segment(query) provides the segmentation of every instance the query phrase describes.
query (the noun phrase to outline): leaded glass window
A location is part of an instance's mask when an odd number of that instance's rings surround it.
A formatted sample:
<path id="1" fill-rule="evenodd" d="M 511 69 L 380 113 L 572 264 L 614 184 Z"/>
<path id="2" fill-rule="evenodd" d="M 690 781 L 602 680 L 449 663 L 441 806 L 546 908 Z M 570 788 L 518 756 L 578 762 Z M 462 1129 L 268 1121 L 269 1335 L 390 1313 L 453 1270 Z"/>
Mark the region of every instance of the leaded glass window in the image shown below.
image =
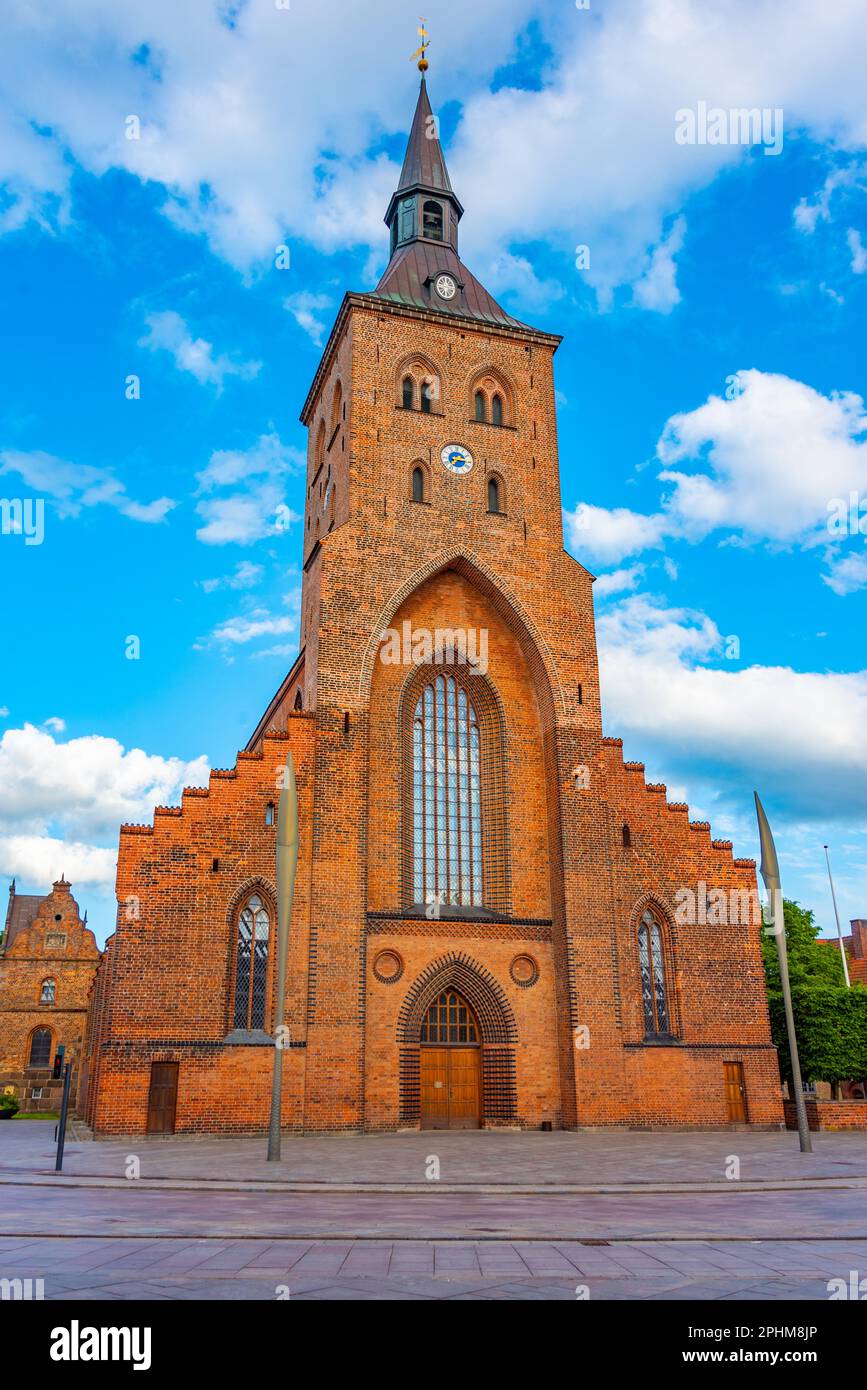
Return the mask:
<path id="1" fill-rule="evenodd" d="M 436 902 L 450 905 L 482 907 L 483 898 L 481 832 L 480 733 L 475 707 L 453 677 L 440 675 L 423 690 L 417 702 L 413 722 L 413 901 L 418 904 Z"/>
<path id="2" fill-rule="evenodd" d="M 494 394 L 492 401 L 492 424 L 500 426 L 503 424 L 503 403 L 500 394 Z"/>
<path id="3" fill-rule="evenodd" d="M 30 1050 L 28 1063 L 29 1067 L 48 1067 L 51 1063 L 51 1049 L 52 1035 L 50 1029 L 45 1028 L 35 1030 L 31 1036 Z"/>
<path id="4" fill-rule="evenodd" d="M 40 1003 L 47 1004 L 54 1004 L 56 1001 L 56 984 L 55 980 L 50 978 L 43 981 L 41 988 Z"/>
<path id="5" fill-rule="evenodd" d="M 476 1023 L 473 1015 L 465 1000 L 454 991 L 447 991 L 440 994 L 436 1000 L 429 1006 L 422 1025 L 420 1039 L 421 1043 L 450 1044 L 473 1044 L 479 1041 Z"/>
<path id="6" fill-rule="evenodd" d="M 668 1035 L 669 1028 L 662 934 L 658 924 L 650 912 L 646 912 L 639 928 L 639 946 L 642 998 L 646 1034 Z"/>
<path id="7" fill-rule="evenodd" d="M 263 1029 L 265 1025 L 270 923 L 268 912 L 259 895 L 253 895 L 247 901 L 240 914 L 238 928 L 235 993 L 234 1027 L 244 1029 Z"/>

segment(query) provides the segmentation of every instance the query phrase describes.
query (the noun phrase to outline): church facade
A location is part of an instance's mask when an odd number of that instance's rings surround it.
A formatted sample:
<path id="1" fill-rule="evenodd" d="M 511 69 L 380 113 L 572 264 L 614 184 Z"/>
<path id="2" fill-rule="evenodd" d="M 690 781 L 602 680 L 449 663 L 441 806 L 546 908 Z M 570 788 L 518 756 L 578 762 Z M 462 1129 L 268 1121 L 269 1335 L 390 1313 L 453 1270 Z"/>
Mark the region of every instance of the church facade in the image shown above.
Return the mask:
<path id="1" fill-rule="evenodd" d="M 298 1131 L 458 1127 L 779 1126 L 783 1114 L 754 913 L 702 911 L 704 902 L 757 902 L 755 866 L 645 779 L 642 764 L 624 762 L 620 740 L 603 737 L 590 573 L 563 550 L 553 365 L 559 338 L 516 321 L 495 302 L 458 257 L 461 205 L 451 186 L 423 80 L 399 185 L 386 211 L 392 258 L 374 292 L 346 294 L 301 414 L 308 436 L 300 654 L 231 770 L 212 771 L 208 788 L 185 790 L 180 807 L 156 808 L 152 825 L 122 827 L 118 863 L 118 923 L 92 996 L 85 1115 L 97 1133 L 257 1131 L 267 1127 L 275 1016 L 275 825 L 280 773 L 291 749 L 299 789 L 300 849 L 289 941 L 283 1125 Z M 693 922 L 677 909 L 693 893 Z"/>

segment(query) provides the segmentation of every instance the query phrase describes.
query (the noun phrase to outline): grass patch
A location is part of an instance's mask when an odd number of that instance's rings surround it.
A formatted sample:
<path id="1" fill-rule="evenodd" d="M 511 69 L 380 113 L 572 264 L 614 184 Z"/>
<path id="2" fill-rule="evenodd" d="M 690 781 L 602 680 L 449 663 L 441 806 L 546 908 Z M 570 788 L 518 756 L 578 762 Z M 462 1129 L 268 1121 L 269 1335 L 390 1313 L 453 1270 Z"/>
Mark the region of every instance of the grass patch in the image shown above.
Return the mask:
<path id="1" fill-rule="evenodd" d="M 35 1120 L 56 1122 L 60 1119 L 59 1112 L 24 1112 L 20 1111 L 12 1118 L 15 1120 Z"/>

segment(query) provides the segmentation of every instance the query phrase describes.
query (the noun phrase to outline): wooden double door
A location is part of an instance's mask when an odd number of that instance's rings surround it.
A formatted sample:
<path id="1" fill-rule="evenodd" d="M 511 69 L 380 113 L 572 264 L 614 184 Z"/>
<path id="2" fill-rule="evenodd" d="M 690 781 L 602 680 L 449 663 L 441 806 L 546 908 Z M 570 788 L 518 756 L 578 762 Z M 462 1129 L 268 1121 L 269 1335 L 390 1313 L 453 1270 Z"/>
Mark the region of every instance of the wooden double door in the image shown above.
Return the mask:
<path id="1" fill-rule="evenodd" d="M 426 1129 L 478 1129 L 481 1125 L 481 1054 L 479 1046 L 444 1046 L 422 1045 L 420 1051 L 421 1128 Z"/>

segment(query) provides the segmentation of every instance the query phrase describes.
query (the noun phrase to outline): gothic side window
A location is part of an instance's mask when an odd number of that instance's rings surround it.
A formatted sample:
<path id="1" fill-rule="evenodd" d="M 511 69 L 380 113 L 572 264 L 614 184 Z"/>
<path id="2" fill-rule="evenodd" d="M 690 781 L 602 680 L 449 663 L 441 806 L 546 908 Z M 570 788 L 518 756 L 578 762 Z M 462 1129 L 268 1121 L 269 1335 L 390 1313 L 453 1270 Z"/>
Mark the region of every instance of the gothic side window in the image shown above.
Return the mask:
<path id="1" fill-rule="evenodd" d="M 412 377 L 408 375 L 403 379 L 402 386 L 402 404 L 404 409 L 412 409 L 414 405 L 414 382 Z"/>
<path id="2" fill-rule="evenodd" d="M 483 391 L 477 390 L 474 397 L 474 406 L 475 420 L 483 422 L 486 420 L 486 399 Z"/>
<path id="3" fill-rule="evenodd" d="M 420 401 L 422 412 L 427 413 L 431 412 L 434 395 L 434 389 L 433 384 L 429 381 L 424 381 L 421 386 Z"/>
<path id="4" fill-rule="evenodd" d="M 31 1067 L 48 1067 L 51 1063 L 51 1049 L 52 1037 L 51 1030 L 47 1028 L 37 1028 L 31 1036 L 29 1056 L 27 1065 Z"/>
<path id="5" fill-rule="evenodd" d="M 424 472 L 421 466 L 417 465 L 412 472 L 412 501 L 420 503 L 425 501 Z"/>
<path id="6" fill-rule="evenodd" d="M 50 978 L 43 981 L 41 986 L 40 1001 L 41 1004 L 54 1004 L 56 1001 L 56 981 Z"/>
<path id="7" fill-rule="evenodd" d="M 500 482 L 497 477 L 493 476 L 488 479 L 487 488 L 487 494 L 488 504 L 487 508 L 490 513 L 501 513 L 503 509 L 502 506 L 502 491 Z"/>
<path id="8" fill-rule="evenodd" d="M 418 904 L 437 902 L 450 905 L 482 907 L 483 895 L 480 770 L 480 732 L 476 711 L 466 693 L 453 677 L 439 675 L 421 691 L 414 714 L 412 766 L 413 780 L 413 901 Z"/>
<path id="9" fill-rule="evenodd" d="M 642 999 L 646 1035 L 668 1035 L 670 1031 L 667 997 L 665 965 L 662 933 L 659 925 L 651 912 L 646 911 L 642 919 L 638 933 Z"/>
<path id="10" fill-rule="evenodd" d="M 492 401 L 492 423 L 498 426 L 502 426 L 503 422 L 503 406 L 502 397 L 498 394 L 494 394 Z"/>
<path id="11" fill-rule="evenodd" d="M 236 958 L 234 1028 L 247 1030 L 265 1029 L 270 923 L 268 910 L 259 896 L 254 893 L 243 905 L 238 920 Z"/>

